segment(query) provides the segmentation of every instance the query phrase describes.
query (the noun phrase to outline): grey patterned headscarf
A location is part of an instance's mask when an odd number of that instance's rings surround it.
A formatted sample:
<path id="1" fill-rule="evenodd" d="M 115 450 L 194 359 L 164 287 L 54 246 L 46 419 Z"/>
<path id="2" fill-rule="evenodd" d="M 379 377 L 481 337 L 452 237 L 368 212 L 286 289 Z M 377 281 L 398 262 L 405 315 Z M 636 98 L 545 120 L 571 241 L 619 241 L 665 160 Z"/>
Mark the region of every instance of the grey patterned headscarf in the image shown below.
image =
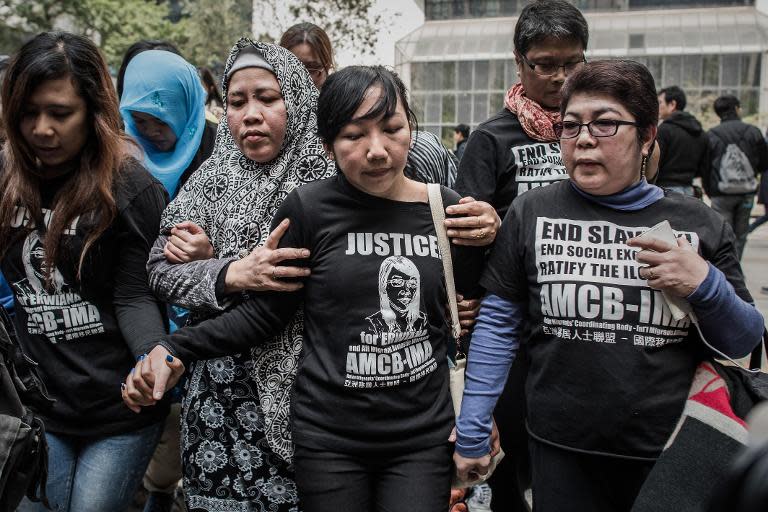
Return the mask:
<path id="1" fill-rule="evenodd" d="M 334 164 L 328 159 L 318 136 L 316 111 L 318 92 L 304 66 L 290 51 L 278 46 L 242 38 L 233 48 L 227 60 L 224 76 L 228 73 L 238 55 L 244 48 L 255 47 L 275 71 L 287 111 L 286 134 L 280 153 L 274 160 L 263 164 L 248 159 L 237 146 L 226 122 L 219 123 L 213 154 L 191 177 L 165 211 L 162 220 L 162 229 L 165 233 L 176 224 L 189 219 L 203 228 L 211 240 L 217 258 L 238 257 L 265 243 L 273 217 L 287 195 L 301 185 L 334 175 L 336 171 Z M 289 426 L 289 399 L 302 342 L 302 324 L 300 312 L 282 333 L 266 344 L 252 350 L 253 367 L 252 374 L 259 392 L 259 401 L 264 412 L 267 441 L 274 452 L 288 461 L 293 457 Z M 222 89 L 225 113 L 228 82 L 224 82 Z"/>

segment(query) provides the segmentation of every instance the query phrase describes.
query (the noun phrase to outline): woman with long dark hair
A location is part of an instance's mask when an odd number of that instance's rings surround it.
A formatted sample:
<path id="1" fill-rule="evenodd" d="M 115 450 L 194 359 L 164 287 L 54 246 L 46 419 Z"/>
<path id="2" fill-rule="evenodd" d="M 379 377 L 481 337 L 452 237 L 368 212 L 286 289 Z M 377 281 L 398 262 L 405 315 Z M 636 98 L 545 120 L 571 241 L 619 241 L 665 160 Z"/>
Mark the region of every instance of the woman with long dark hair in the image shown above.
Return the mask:
<path id="1" fill-rule="evenodd" d="M 21 48 L 10 64 L 1 90 L 8 138 L 0 172 L 0 245 L 1 267 L 13 290 L 16 307 L 15 326 L 23 352 L 36 362 L 55 403 L 49 410 L 35 411 L 44 419 L 49 450 L 48 497 L 55 511 L 125 510 L 139 482 L 159 435 L 166 407 L 151 408 L 135 416 L 120 402 L 116 387 L 123 369 L 146 351 L 147 343 L 166 332 L 162 311 L 148 289 L 145 263 L 167 197 L 163 188 L 130 154 L 136 152 L 122 133 L 116 95 L 104 58 L 89 39 L 59 31 L 39 34 Z M 36 506 L 26 501 L 21 510 L 37 510 Z"/>

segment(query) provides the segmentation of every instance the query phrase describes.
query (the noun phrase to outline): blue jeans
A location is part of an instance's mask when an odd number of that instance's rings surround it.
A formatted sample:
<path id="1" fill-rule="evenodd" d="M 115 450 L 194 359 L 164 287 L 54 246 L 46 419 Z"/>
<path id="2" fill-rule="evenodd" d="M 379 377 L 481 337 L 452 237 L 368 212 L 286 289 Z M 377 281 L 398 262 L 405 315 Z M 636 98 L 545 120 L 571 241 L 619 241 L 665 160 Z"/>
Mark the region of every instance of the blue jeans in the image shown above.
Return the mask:
<path id="1" fill-rule="evenodd" d="M 105 437 L 83 437 L 46 433 L 49 461 L 46 490 L 51 508 L 57 512 L 123 512 L 130 505 L 162 431 L 163 421 L 128 433 Z M 33 503 L 25 498 L 17 512 L 46 512 L 41 503 Z"/>

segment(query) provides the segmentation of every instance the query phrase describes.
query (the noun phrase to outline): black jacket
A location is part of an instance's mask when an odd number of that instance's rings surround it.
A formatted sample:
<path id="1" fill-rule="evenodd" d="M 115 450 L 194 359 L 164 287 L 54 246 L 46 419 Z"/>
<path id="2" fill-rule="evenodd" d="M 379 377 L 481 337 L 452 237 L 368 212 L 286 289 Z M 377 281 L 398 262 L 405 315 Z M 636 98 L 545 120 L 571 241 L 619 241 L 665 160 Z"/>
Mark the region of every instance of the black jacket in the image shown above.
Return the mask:
<path id="1" fill-rule="evenodd" d="M 457 143 L 455 153 L 456 158 L 460 161 L 464 153 L 464 151 L 466 147 L 467 139 L 465 139 Z"/>
<path id="2" fill-rule="evenodd" d="M 694 177 L 703 175 L 705 171 L 709 166 L 708 149 L 708 141 L 705 133 L 699 121 L 689 113 L 682 111 L 676 111 L 659 126 L 657 138 L 660 148 L 660 156 L 658 177 L 656 183 L 659 187 L 676 186 L 691 186 Z"/>
<path id="3" fill-rule="evenodd" d="M 719 125 L 711 129 L 708 133 L 710 157 L 710 163 L 701 178 L 707 195 L 712 196 L 720 196 L 725 194 L 720 192 L 718 186 L 720 162 L 728 144 L 737 144 L 749 160 L 756 175 L 768 170 L 768 146 L 761 132 L 757 127 L 743 122 L 736 115 L 724 118 Z"/>

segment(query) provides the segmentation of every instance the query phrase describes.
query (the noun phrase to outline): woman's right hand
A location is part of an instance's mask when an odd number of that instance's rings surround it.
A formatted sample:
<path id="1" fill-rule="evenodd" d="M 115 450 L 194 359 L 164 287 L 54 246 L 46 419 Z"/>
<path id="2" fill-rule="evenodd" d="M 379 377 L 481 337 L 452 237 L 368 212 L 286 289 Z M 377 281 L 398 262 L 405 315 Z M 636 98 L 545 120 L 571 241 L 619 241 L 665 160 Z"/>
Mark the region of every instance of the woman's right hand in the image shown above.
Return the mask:
<path id="1" fill-rule="evenodd" d="M 141 407 L 153 405 L 162 398 L 165 392 L 176 384 L 185 371 L 184 365 L 178 358 L 174 358 L 164 346 L 157 345 L 147 354 L 142 355 L 121 386 L 121 394 L 124 402 L 133 412 L 140 412 Z"/>
<path id="2" fill-rule="evenodd" d="M 310 269 L 305 267 L 281 266 L 280 262 L 287 260 L 308 258 L 310 254 L 309 249 L 295 248 L 277 248 L 280 240 L 289 227 L 289 220 L 285 218 L 268 237 L 264 246 L 255 249 L 245 257 L 230 264 L 225 277 L 225 289 L 227 293 L 231 293 L 248 290 L 257 291 L 295 291 L 303 287 L 303 283 L 282 281 L 286 278 L 302 278 L 310 275 Z"/>
<path id="3" fill-rule="evenodd" d="M 193 222 L 189 221 L 185 221 L 174 226 L 171 230 L 169 239 L 164 248 L 164 254 L 167 260 L 172 264 L 188 263 L 194 261 L 209 259 L 213 258 L 214 254 L 213 247 L 207 235 L 203 229 Z"/>

